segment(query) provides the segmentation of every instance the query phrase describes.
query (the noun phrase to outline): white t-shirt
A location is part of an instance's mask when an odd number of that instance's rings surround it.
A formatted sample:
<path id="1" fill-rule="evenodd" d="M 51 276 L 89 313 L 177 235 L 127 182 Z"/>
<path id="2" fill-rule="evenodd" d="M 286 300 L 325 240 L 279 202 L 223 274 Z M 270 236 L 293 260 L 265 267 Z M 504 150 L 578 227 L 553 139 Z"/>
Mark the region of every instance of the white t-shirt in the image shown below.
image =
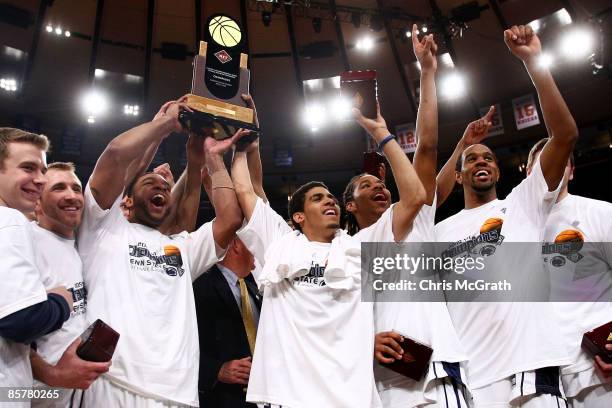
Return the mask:
<path id="1" fill-rule="evenodd" d="M 33 305 L 47 300 L 47 293 L 40 279 L 40 275 L 34 259 L 34 249 L 32 245 L 32 234 L 26 218 L 23 214 L 14 209 L 6 207 L 0 207 L 0 247 L 2 247 L 2 261 L 0 265 L 0 313 L 0 319 Z M 30 364 L 30 346 L 25 344 L 19 344 L 0 337 L 0 387 L 31 387 L 33 379 Z"/>
<path id="2" fill-rule="evenodd" d="M 282 254 L 282 258 L 300 257 L 306 259 L 305 265 L 310 264 L 308 272 L 292 279 L 286 278 L 265 287 L 256 345 L 247 394 L 247 401 L 276 404 L 292 408 L 329 407 L 380 407 L 380 402 L 376 392 L 372 369 L 374 335 L 372 303 L 362 303 L 360 289 L 343 290 L 333 289 L 326 285 L 323 275 L 332 244 L 309 242 L 302 234 L 299 244 Z M 258 260 L 268 259 L 272 256 L 267 249 L 275 241 L 286 239 L 292 231 L 281 217 L 258 198 L 251 220 L 237 234 Z"/>
<path id="3" fill-rule="evenodd" d="M 433 348 L 432 363 L 436 361 L 459 362 L 467 360 L 452 323 L 446 304 L 438 302 L 376 302 L 374 306 L 376 333 L 394 330 Z M 378 390 L 386 406 L 411 406 L 428 402 L 423 394 L 428 381 L 436 377 L 430 368 L 430 377 L 418 385 L 413 381 L 375 362 L 374 369 Z M 436 202 L 432 206 L 424 205 L 414 219 L 412 228 L 402 242 L 425 243 L 434 241 L 434 219 Z M 393 223 L 393 205 L 383 213 L 376 223 L 358 232 L 354 237 L 363 242 L 394 242 L 392 227 Z"/>
<path id="4" fill-rule="evenodd" d="M 88 184 L 85 190 L 85 210 L 78 237 L 78 249 L 82 259 L 85 282 L 88 291 L 87 318 L 89 324 L 100 318 L 118 332 L 120 337 L 107 378 L 117 385 L 144 396 L 191 405 L 198 405 L 197 383 L 198 379 L 199 347 L 192 281 L 218 261 L 212 231 L 212 222 L 207 223 L 191 234 L 185 232 L 170 236 L 163 235 L 158 230 L 126 221 L 119 206 L 121 197 L 107 210 L 102 210 L 95 201 Z"/>
<path id="5" fill-rule="evenodd" d="M 568 195 L 554 206 L 546 224 L 544 254 L 545 264 L 554 276 L 552 282 L 563 286 L 567 282 L 565 296 L 574 300 L 589 299 L 610 299 L 612 291 L 612 204 L 606 202 L 573 195 Z M 581 348 L 582 334 L 612 320 L 612 302 L 577 301 L 553 303 L 560 321 L 566 343 L 570 349 L 573 364 L 562 369 L 563 375 L 595 370 L 593 357 Z M 561 242 L 570 235 L 577 236 L 582 241 L 589 244 L 567 257 L 556 252 L 552 244 Z M 595 384 L 583 384 L 577 390 L 566 390 L 571 397 L 583 388 Z M 601 378 L 595 375 L 587 376 L 600 382 Z M 583 289 L 585 293 L 576 293 L 579 287 Z"/>
<path id="6" fill-rule="evenodd" d="M 36 266 L 31 233 L 28 221 L 23 214 L 14 209 L 0 206 L 0 246 L 2 250 L 2 262 L 0 262 L 0 319 L 33 305 L 47 300 L 47 294 L 41 281 L 39 272 Z M 31 387 L 33 380 L 29 356 L 30 345 L 16 343 L 0 337 L 0 387 Z"/>
<path id="7" fill-rule="evenodd" d="M 461 342 L 468 355 L 468 382 L 471 387 L 480 388 L 520 372 L 548 366 L 559 366 L 569 363 L 567 352 L 561 340 L 560 328 L 556 320 L 550 303 L 508 302 L 448 302 L 448 308 Z M 480 242 L 480 234 L 496 235 L 495 245 L 500 246 L 507 242 L 542 242 L 545 222 L 559 190 L 550 193 L 538 160 L 531 174 L 510 192 L 505 200 L 495 200 L 473 209 L 465 209 L 437 224 L 435 228 L 436 240 L 440 242 L 452 242 L 450 249 L 469 241 Z M 532 245 L 533 254 L 504 258 L 508 276 L 514 271 L 542 271 L 539 245 Z M 485 224 L 498 226 L 492 230 L 486 231 L 480 228 Z"/>
<path id="8" fill-rule="evenodd" d="M 55 365 L 67 348 L 87 327 L 85 314 L 87 305 L 86 296 L 86 291 L 83 280 L 82 263 L 75 246 L 75 239 L 67 239 L 41 227 L 35 222 L 30 222 L 31 227 L 36 260 L 43 284 L 46 289 L 63 286 L 72 293 L 73 303 L 70 317 L 63 325 L 61 329 L 46 335 L 36 340 L 37 352 L 46 362 Z M 63 400 L 68 402 L 73 390 L 61 390 Z M 48 405 L 48 401 L 40 400 L 32 404 L 38 406 L 42 404 Z M 35 386 L 47 388 L 47 386 L 35 380 Z M 57 405 L 57 400 L 53 402 Z"/>

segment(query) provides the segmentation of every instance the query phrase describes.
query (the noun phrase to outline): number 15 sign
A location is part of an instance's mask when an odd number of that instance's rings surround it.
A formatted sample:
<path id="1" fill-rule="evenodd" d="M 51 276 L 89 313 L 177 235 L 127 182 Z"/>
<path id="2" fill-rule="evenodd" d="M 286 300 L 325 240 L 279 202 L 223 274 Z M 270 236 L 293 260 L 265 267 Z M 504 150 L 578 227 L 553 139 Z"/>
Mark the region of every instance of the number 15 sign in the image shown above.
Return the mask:
<path id="1" fill-rule="evenodd" d="M 540 122 L 537 107 L 534 99 L 533 94 L 529 94 L 512 100 L 515 122 L 518 130 L 537 125 L 541 123 Z"/>

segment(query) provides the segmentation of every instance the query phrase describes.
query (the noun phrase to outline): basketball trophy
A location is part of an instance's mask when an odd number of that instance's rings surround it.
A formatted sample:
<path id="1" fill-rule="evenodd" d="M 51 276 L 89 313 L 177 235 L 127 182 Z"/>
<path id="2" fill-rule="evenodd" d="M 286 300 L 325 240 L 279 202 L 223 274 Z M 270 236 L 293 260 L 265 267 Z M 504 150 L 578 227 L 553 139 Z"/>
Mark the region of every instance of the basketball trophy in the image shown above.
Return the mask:
<path id="1" fill-rule="evenodd" d="M 191 93 L 187 95 L 187 104 L 194 112 L 182 111 L 179 116 L 180 123 L 191 132 L 201 135 L 212 136 L 219 140 L 231 137 L 238 128 L 250 129 L 252 134 L 249 138 L 255 138 L 259 129 L 257 125 L 254 110 L 247 106 L 241 95 L 249 93 L 249 85 L 250 73 L 247 67 L 248 56 L 241 52 L 244 39 L 239 24 L 230 17 L 220 14 L 215 14 L 207 19 L 205 41 L 201 41 L 199 47 L 199 53 L 195 56 L 193 64 L 193 73 Z"/>

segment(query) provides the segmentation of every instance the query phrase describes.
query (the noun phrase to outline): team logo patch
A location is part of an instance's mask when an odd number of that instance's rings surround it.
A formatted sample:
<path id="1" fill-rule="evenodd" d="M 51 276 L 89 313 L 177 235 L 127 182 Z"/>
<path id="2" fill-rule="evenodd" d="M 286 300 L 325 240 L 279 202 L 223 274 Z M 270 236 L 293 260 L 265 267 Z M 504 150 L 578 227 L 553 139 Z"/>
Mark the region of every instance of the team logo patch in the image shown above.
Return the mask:
<path id="1" fill-rule="evenodd" d="M 488 218 L 482 225 L 479 230 L 479 235 L 470 237 L 454 244 L 448 249 L 442 253 L 442 257 L 454 257 L 464 255 L 479 255 L 484 257 L 491 256 L 495 253 L 496 249 L 503 242 L 504 237 L 501 233 L 503 225 L 503 219 L 495 217 L 493 218 Z"/>
<path id="2" fill-rule="evenodd" d="M 550 264 L 555 267 L 560 267 L 564 266 L 567 260 L 576 263 L 584 257 L 579 251 L 583 248 L 584 242 L 584 236 L 580 231 L 572 229 L 567 229 L 559 233 L 556 237 L 554 243 L 543 244 L 542 254 L 547 255 L 551 255 Z"/>
<path id="3" fill-rule="evenodd" d="M 232 60 L 231 56 L 224 50 L 220 50 L 214 54 L 217 59 L 223 64 L 224 64 Z"/>

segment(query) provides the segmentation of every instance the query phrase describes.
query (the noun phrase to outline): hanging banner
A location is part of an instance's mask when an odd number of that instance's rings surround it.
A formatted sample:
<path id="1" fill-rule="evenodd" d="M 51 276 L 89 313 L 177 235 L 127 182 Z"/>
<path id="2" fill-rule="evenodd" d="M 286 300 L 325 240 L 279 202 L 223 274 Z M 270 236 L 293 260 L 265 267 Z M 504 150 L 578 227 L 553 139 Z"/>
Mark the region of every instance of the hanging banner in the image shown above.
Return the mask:
<path id="1" fill-rule="evenodd" d="M 487 137 L 499 135 L 503 134 L 504 130 L 501 112 L 501 107 L 499 103 L 495 105 L 495 110 L 491 119 L 492 124 L 487 134 Z M 489 111 L 490 106 L 480 108 L 480 113 L 481 117 L 485 115 Z"/>
<path id="2" fill-rule="evenodd" d="M 405 153 L 411 153 L 415 151 L 417 144 L 417 140 L 415 132 L 415 123 L 408 123 L 396 126 L 396 135 L 397 141 L 400 145 Z"/>
<path id="3" fill-rule="evenodd" d="M 533 94 L 529 94 L 512 100 L 513 110 L 517 129 L 519 130 L 540 124 L 539 116 Z"/>

